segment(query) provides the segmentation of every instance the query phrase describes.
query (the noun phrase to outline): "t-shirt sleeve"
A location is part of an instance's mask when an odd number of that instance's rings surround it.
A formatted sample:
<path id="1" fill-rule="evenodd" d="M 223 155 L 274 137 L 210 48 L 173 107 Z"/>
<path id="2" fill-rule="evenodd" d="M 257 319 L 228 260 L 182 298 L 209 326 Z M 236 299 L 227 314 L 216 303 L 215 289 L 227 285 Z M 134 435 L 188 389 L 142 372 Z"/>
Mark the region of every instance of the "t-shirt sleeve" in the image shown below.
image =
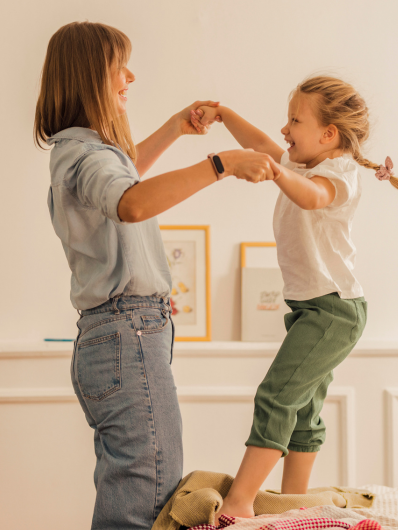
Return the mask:
<path id="1" fill-rule="evenodd" d="M 319 176 L 324 177 L 331 181 L 335 188 L 336 192 L 334 200 L 328 207 L 341 207 L 355 195 L 355 189 L 357 185 L 357 178 L 355 168 L 337 168 L 322 164 L 310 170 L 305 175 L 306 177 L 311 178 L 315 176 Z"/>
<path id="2" fill-rule="evenodd" d="M 134 174 L 121 162 L 116 153 L 109 149 L 88 151 L 78 162 L 77 175 L 77 195 L 79 200 L 83 205 L 97 209 L 105 216 L 117 223 L 122 224 L 123 222 L 119 217 L 117 212 L 118 204 L 124 192 L 139 181 L 138 174 Z"/>

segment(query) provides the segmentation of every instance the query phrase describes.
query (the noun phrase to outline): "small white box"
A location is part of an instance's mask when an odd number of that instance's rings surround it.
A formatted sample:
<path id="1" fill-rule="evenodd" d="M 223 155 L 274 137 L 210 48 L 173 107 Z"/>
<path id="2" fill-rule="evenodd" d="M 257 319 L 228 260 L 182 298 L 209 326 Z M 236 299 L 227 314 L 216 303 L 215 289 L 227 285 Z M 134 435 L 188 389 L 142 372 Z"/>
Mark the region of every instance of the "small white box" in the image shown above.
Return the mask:
<path id="1" fill-rule="evenodd" d="M 286 335 L 286 331 L 284 323 L 284 315 L 292 310 L 285 303 L 282 292 L 284 285 L 281 272 L 279 268 L 256 268 L 244 267 L 242 270 L 242 304 L 241 327 L 241 340 L 253 342 L 282 342 Z"/>

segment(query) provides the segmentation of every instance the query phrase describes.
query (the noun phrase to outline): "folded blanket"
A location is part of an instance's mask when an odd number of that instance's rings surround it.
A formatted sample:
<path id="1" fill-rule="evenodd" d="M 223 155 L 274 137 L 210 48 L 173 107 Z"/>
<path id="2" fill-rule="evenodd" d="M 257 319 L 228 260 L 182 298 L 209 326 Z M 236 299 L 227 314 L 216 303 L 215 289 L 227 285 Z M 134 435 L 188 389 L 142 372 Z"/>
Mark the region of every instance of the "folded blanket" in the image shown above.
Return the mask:
<path id="1" fill-rule="evenodd" d="M 250 518 L 240 518 L 221 515 L 218 527 L 204 524 L 191 528 L 191 530 L 224 530 L 228 527 L 234 527 L 227 530 L 383 530 L 379 522 L 372 520 L 363 518 L 352 510 L 339 508 L 332 506 L 320 506 L 307 509 L 291 510 L 282 514 L 264 515 L 260 515 Z"/>
<path id="2" fill-rule="evenodd" d="M 151 530 L 178 530 L 180 526 L 193 527 L 202 524 L 214 524 L 215 514 L 219 509 L 233 482 L 233 478 L 226 474 L 201 471 L 194 471 L 182 479 L 176 490 L 159 515 Z M 373 504 L 374 495 L 367 490 L 362 490 L 347 488 L 329 487 L 331 488 L 318 488 L 310 490 L 304 495 L 285 495 L 272 491 L 261 491 L 257 494 L 254 504 L 255 515 L 266 514 L 279 514 L 290 510 L 304 507 L 308 508 L 316 506 L 327 505 L 336 506 L 342 508 L 369 507 Z"/>
<path id="3" fill-rule="evenodd" d="M 308 507 L 333 504 L 336 506 L 344 508 L 370 508 L 374 502 L 375 495 L 364 489 L 340 487 L 321 487 L 317 488 L 309 489 L 307 494 L 303 495 L 294 495 L 286 494 L 282 495 L 280 491 L 266 490 L 265 494 L 270 496 L 269 502 L 271 502 L 276 511 L 260 512 L 258 513 L 282 513 L 287 510 L 298 508 L 303 506 Z M 325 502 L 319 503 L 316 498 L 323 499 L 325 495 L 330 497 L 333 502 Z M 254 506 L 256 512 L 256 503 Z M 331 495 L 333 493 L 338 495 Z"/>

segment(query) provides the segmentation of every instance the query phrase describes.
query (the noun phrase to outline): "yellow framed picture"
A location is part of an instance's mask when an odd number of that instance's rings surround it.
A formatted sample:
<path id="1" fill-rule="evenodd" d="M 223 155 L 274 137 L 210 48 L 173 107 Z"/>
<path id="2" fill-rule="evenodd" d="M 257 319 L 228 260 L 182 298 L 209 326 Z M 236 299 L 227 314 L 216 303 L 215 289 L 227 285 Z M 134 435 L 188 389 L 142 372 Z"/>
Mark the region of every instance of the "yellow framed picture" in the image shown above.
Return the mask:
<path id="1" fill-rule="evenodd" d="M 287 333 L 284 324 L 284 316 L 289 310 L 284 300 L 283 293 L 283 278 L 276 259 L 276 242 L 243 242 L 241 246 L 241 287 L 242 291 L 241 324 L 241 340 L 251 342 L 281 342 Z"/>
<path id="2" fill-rule="evenodd" d="M 247 259 L 247 249 L 255 247 L 255 248 L 270 247 L 276 247 L 276 243 L 274 242 L 242 242 L 241 245 L 241 266 L 242 268 L 246 267 Z"/>
<path id="3" fill-rule="evenodd" d="M 171 303 L 173 310 L 172 316 L 176 331 L 175 336 L 175 341 L 211 341 L 211 302 L 210 279 L 210 226 L 204 225 L 161 225 L 160 228 L 172 279 Z"/>

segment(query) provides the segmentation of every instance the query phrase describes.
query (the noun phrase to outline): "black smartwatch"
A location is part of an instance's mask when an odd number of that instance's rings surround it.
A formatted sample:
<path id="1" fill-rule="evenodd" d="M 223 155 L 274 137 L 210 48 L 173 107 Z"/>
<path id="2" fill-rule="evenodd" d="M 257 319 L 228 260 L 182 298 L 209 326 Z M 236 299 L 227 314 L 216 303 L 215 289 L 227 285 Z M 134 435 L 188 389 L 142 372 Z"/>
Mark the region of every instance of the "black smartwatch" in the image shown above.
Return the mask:
<path id="1" fill-rule="evenodd" d="M 216 174 L 218 180 L 220 177 L 225 171 L 224 167 L 220 158 L 217 154 L 213 153 L 212 153 L 208 155 L 209 160 L 210 159 Z"/>

